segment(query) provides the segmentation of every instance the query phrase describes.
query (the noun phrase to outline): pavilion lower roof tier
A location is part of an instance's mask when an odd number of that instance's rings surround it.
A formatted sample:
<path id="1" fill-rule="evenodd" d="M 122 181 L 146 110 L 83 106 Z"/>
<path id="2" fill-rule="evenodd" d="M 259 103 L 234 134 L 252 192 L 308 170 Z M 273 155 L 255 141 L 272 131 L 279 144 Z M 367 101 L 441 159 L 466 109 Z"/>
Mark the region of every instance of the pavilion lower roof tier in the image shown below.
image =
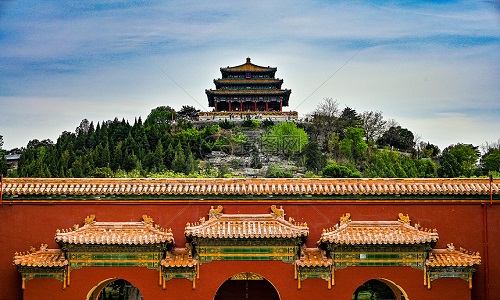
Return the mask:
<path id="1" fill-rule="evenodd" d="M 280 90 L 283 83 L 282 79 L 271 78 L 267 79 L 257 79 L 235 78 L 224 78 L 222 79 L 215 79 L 214 84 L 216 85 L 216 89 L 223 89 L 229 86 L 244 86 L 251 85 L 249 86 L 257 85 L 261 85 L 266 86 L 273 87 Z"/>
<path id="2" fill-rule="evenodd" d="M 227 102 L 231 101 L 244 102 L 248 101 L 253 102 L 282 102 L 282 106 L 288 106 L 291 90 L 256 89 L 244 89 L 224 90 L 221 89 L 217 90 L 206 90 L 207 95 L 209 103 L 209 107 L 215 107 L 215 101 L 220 102 Z"/>
<path id="3" fill-rule="evenodd" d="M 1 192 L 4 202 L 25 199 L 67 199 L 115 197 L 138 198 L 198 198 L 202 196 L 206 198 L 249 197 L 253 199 L 272 196 L 301 199 L 305 196 L 320 198 L 334 196 L 338 198 L 349 197 L 423 197 L 437 198 L 452 197 L 479 197 L 490 199 L 490 190 L 493 199 L 497 199 L 500 194 L 500 184 L 496 181 L 491 182 L 487 179 L 451 179 L 447 178 L 435 179 L 382 179 L 372 178 L 368 179 L 290 178 L 141 178 L 134 179 L 115 178 L 4 178 L 1 184 Z"/>

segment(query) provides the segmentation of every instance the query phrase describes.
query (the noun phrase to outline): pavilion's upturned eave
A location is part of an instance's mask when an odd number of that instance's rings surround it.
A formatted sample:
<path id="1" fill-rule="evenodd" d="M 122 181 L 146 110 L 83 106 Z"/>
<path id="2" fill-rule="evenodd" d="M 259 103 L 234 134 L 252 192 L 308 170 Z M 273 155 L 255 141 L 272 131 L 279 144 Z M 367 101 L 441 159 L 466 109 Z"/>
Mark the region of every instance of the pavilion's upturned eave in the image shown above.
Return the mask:
<path id="1" fill-rule="evenodd" d="M 228 90 L 230 89 L 224 90 L 213 90 L 209 89 L 211 90 L 206 90 L 206 94 L 209 95 L 215 95 L 213 96 L 222 95 L 226 95 L 224 96 L 233 95 L 243 95 L 252 94 L 252 95 L 256 94 L 261 95 L 259 94 L 266 95 L 290 95 L 292 90 L 288 89 L 263 89 L 259 90 L 255 89 L 244 89 L 238 90 L 234 89 Z"/>

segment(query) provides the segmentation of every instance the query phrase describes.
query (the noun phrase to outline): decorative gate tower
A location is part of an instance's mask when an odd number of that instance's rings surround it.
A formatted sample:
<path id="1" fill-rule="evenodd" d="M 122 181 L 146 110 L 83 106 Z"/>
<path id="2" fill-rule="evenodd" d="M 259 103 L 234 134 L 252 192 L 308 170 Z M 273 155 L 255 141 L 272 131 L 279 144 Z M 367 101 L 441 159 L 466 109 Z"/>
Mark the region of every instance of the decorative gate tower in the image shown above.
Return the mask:
<path id="1" fill-rule="evenodd" d="M 277 68 L 273 67 L 265 67 L 253 64 L 250 58 L 246 58 L 246 63 L 239 66 L 220 68 L 222 78 L 214 80 L 216 90 L 210 89 L 205 91 L 208 98 L 209 107 L 213 107 L 213 113 L 200 113 L 200 119 L 220 119 L 221 117 L 233 116 L 236 118 L 253 118 L 260 117 L 264 118 L 285 119 L 296 118 L 297 112 L 283 112 L 283 107 L 287 107 L 289 103 L 289 98 L 291 93 L 291 89 L 282 89 L 283 80 L 275 77 Z"/>

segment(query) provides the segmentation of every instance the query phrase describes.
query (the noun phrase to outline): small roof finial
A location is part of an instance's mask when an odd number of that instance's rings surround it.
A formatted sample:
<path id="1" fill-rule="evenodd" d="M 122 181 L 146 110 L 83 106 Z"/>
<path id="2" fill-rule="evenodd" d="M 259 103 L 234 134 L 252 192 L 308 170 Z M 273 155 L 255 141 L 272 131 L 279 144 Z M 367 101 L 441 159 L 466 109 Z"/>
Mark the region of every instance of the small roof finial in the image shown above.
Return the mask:
<path id="1" fill-rule="evenodd" d="M 251 63 L 251 58 L 249 57 L 246 58 L 246 63 Z"/>

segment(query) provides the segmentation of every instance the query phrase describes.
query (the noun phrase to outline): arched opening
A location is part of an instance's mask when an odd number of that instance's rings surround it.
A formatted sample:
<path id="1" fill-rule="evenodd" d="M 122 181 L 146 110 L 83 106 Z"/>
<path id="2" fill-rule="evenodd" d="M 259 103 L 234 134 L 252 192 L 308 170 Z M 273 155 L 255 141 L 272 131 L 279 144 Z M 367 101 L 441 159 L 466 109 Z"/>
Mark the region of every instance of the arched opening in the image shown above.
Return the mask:
<path id="1" fill-rule="evenodd" d="M 409 300 L 406 294 L 402 288 L 390 280 L 380 278 L 378 279 L 373 279 L 369 280 L 362 285 L 358 287 L 352 296 L 351 300 Z"/>
<path id="2" fill-rule="evenodd" d="M 129 282 L 125 280 L 117 278 L 111 278 L 105 280 L 101 282 L 97 285 L 89 292 L 87 296 L 87 300 L 143 300 L 143 297 L 139 289 L 134 286 Z"/>
<path id="3" fill-rule="evenodd" d="M 249 300 L 279 300 L 280 298 L 278 293 L 274 286 L 262 276 L 254 273 L 244 272 L 245 273 L 240 273 L 233 276 L 227 280 L 220 286 L 215 295 L 214 300 L 238 300 L 242 299 Z"/>

